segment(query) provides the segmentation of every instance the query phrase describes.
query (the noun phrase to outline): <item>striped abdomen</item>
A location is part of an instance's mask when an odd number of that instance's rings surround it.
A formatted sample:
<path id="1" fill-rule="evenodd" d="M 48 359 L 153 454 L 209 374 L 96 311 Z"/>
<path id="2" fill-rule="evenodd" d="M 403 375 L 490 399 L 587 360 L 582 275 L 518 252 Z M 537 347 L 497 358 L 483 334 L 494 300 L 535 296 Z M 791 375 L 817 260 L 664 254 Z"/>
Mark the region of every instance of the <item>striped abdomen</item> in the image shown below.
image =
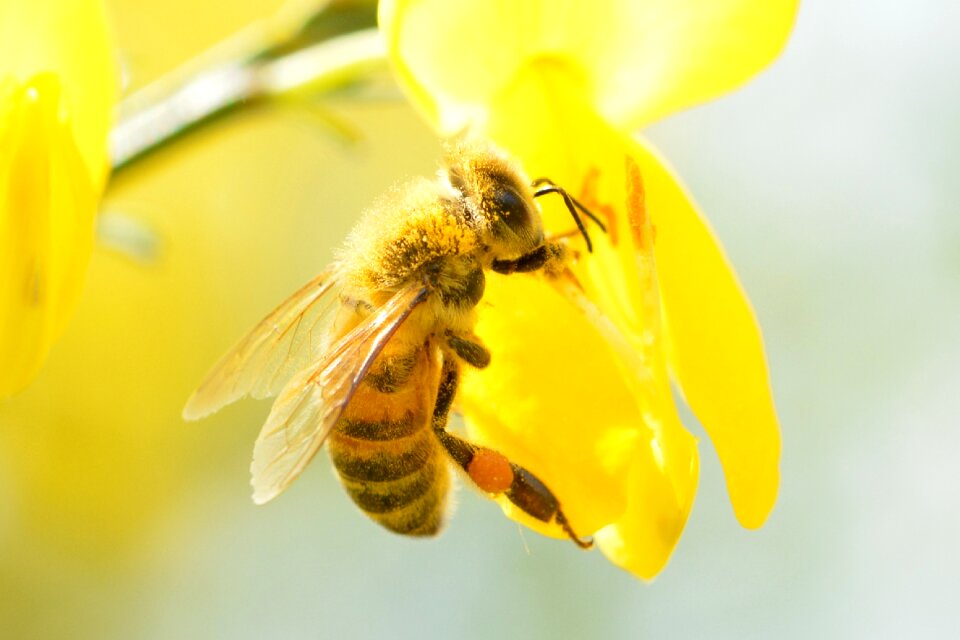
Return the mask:
<path id="1" fill-rule="evenodd" d="M 377 360 L 349 403 L 329 438 L 327 446 L 334 465 L 350 497 L 371 518 L 394 532 L 409 535 L 435 535 L 442 526 L 449 488 L 449 466 L 440 444 L 432 430 L 431 421 L 438 374 L 430 349 L 422 346 L 411 348 L 393 342 Z"/>

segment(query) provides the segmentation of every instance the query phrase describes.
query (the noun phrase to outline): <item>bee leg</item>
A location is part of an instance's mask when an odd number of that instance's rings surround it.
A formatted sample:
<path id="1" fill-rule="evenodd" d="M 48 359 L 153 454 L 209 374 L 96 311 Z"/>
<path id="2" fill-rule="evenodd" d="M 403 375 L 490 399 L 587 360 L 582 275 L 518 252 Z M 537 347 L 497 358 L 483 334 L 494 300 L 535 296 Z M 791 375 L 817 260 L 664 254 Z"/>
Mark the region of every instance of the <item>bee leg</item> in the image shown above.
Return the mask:
<path id="1" fill-rule="evenodd" d="M 489 365 L 491 357 L 489 350 L 474 336 L 469 338 L 447 331 L 445 335 L 447 344 L 453 352 L 463 360 L 472 366 L 478 369 L 482 369 Z"/>
<path id="2" fill-rule="evenodd" d="M 526 469 L 512 462 L 502 454 L 489 448 L 479 446 L 448 432 L 446 428 L 449 412 L 458 387 L 459 366 L 453 358 L 445 359 L 433 417 L 433 428 L 438 438 L 450 456 L 481 490 L 489 494 L 503 494 L 521 510 L 541 522 L 558 524 L 576 545 L 585 549 L 592 547 L 592 540 L 583 540 L 573 530 L 561 508 L 558 500 L 542 481 Z"/>
<path id="3" fill-rule="evenodd" d="M 547 243 L 532 251 L 513 260 L 494 260 L 490 268 L 495 272 L 503 274 L 511 274 L 517 272 L 529 272 L 543 269 L 549 271 L 555 270 L 556 265 L 561 264 L 565 261 L 567 253 L 564 245 L 557 243 Z"/>

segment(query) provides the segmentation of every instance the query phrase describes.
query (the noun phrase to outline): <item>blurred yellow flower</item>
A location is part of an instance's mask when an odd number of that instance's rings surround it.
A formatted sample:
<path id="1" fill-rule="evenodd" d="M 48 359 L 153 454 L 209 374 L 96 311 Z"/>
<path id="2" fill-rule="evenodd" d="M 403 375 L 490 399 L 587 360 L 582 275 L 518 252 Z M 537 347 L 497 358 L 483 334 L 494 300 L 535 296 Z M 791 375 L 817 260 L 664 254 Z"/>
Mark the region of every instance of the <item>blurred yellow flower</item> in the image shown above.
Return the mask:
<path id="1" fill-rule="evenodd" d="M 115 96 L 115 67 L 101 0 L 0 0 L 0 364 L 0 398 L 22 388 L 35 376 L 55 340 L 61 335 L 77 304 L 92 247 L 95 214 L 108 170 L 107 139 Z"/>
<path id="2" fill-rule="evenodd" d="M 380 5 L 380 22 L 396 72 L 415 103 L 446 136 L 469 129 L 492 139 L 519 158 L 532 177 L 548 176 L 608 221 L 608 234 L 593 231 L 594 253 L 571 267 L 583 291 L 517 276 L 490 276 L 477 332 L 493 350 L 492 365 L 466 379 L 458 400 L 472 435 L 531 469 L 556 492 L 575 531 L 592 535 L 613 563 L 647 580 L 656 575 L 667 562 L 683 528 L 695 495 L 699 466 L 696 440 L 680 423 L 671 393 L 671 378 L 711 438 L 722 463 L 735 513 L 744 527 L 761 527 L 775 503 L 779 481 L 780 440 L 760 332 L 749 304 L 716 239 L 679 182 L 649 146 L 628 133 L 663 116 L 728 91 L 747 80 L 779 54 L 794 21 L 796 1 L 698 0 L 493 1 L 387 0 Z M 569 216 L 559 203 L 543 202 L 546 227 L 557 235 L 570 230 Z M 524 518 L 503 504 L 507 514 L 549 535 L 564 535 Z"/>

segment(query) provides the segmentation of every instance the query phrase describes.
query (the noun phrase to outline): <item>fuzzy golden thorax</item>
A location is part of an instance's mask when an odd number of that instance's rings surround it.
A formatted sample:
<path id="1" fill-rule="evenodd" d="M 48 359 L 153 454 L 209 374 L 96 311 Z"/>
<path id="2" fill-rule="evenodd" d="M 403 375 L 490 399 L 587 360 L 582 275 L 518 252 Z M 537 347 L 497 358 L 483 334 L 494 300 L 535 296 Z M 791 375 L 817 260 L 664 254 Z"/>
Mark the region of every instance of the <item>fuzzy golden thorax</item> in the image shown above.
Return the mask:
<path id="1" fill-rule="evenodd" d="M 544 245 L 544 233 L 540 214 L 527 178 L 516 164 L 490 145 L 480 142 L 461 142 L 448 148 L 444 166 L 436 180 L 417 179 L 391 191 L 364 216 L 352 232 L 340 257 L 353 285 L 362 291 L 390 293 L 415 279 L 430 283 L 443 298 L 447 292 L 456 298 L 460 289 L 465 301 L 482 292 L 482 274 L 477 275 L 478 270 L 489 269 L 494 261 L 516 259 Z"/>
<path id="2" fill-rule="evenodd" d="M 479 244 L 476 232 L 464 215 L 462 203 L 449 198 L 442 186 L 435 181 L 418 179 L 394 190 L 379 201 L 363 218 L 353 230 L 338 260 L 346 267 L 349 281 L 363 290 L 389 292 L 403 286 L 413 279 L 422 279 L 427 266 L 440 260 L 455 256 L 473 257 Z"/>

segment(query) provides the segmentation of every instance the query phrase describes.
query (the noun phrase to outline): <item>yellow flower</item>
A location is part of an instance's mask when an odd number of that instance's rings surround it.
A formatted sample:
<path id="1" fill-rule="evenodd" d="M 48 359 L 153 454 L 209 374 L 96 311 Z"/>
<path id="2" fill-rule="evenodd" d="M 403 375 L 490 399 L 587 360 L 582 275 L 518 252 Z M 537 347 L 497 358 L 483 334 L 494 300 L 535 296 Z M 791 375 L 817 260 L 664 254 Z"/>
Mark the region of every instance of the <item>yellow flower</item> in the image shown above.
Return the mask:
<path id="1" fill-rule="evenodd" d="M 494 140 L 521 161 L 531 177 L 549 176 L 609 223 L 606 235 L 593 226 L 594 254 L 587 256 L 583 243 L 573 272 L 584 289 L 515 275 L 490 277 L 477 331 L 494 352 L 491 366 L 467 378 L 458 399 L 472 435 L 531 469 L 556 492 L 575 531 L 593 535 L 604 554 L 622 568 L 649 580 L 664 567 L 683 529 L 694 498 L 699 466 L 696 439 L 681 425 L 671 393 L 672 379 L 711 438 L 722 463 L 736 516 L 744 527 L 761 527 L 772 508 L 778 492 L 780 441 L 760 333 L 751 308 L 718 243 L 682 186 L 654 151 L 628 133 L 656 119 L 736 87 L 769 63 L 782 49 L 796 13 L 796 1 L 694 0 L 492 1 L 390 0 L 381 3 L 380 22 L 396 72 L 415 103 L 444 135 L 470 129 Z M 542 200 L 546 225 L 555 235 L 570 231 L 570 218 L 559 202 Z M 509 515 L 550 535 L 561 535 L 503 505 Z"/>
<path id="2" fill-rule="evenodd" d="M 101 0 L 0 0 L 0 398 L 22 388 L 34 377 L 55 340 L 61 335 L 77 304 L 92 247 L 96 207 L 108 172 L 107 140 L 115 94 L 115 69 Z"/>

